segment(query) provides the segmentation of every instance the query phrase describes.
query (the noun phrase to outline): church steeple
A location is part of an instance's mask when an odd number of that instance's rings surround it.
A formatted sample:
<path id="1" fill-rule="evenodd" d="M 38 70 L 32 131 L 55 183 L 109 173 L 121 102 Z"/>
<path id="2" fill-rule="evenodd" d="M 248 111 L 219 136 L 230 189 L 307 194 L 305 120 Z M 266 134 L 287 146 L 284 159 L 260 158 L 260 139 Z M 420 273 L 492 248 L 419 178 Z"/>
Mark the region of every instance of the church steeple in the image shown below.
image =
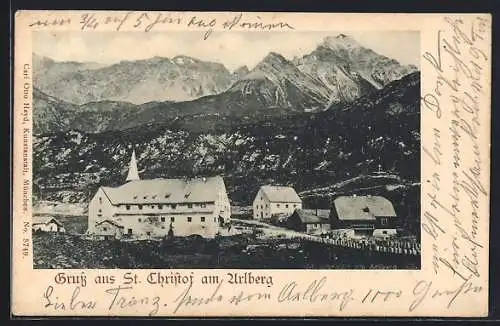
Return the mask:
<path id="1" fill-rule="evenodd" d="M 135 150 L 133 150 L 129 166 L 129 169 L 128 174 L 126 179 L 127 183 L 129 181 L 140 180 L 138 172 L 136 159 Z"/>

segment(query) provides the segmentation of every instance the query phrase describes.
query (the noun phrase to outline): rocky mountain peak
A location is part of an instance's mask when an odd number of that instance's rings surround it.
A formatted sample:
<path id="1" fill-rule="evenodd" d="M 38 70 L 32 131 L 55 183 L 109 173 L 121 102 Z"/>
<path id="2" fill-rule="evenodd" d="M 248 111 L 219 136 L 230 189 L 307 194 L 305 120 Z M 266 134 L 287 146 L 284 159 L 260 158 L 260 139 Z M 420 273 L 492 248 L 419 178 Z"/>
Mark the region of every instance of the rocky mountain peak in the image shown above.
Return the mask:
<path id="1" fill-rule="evenodd" d="M 339 34 L 335 36 L 328 36 L 324 38 L 322 43 L 320 44 L 326 47 L 330 48 L 333 50 L 337 49 L 340 47 L 347 48 L 351 48 L 358 47 L 360 46 L 358 42 L 353 38 L 344 34 Z"/>

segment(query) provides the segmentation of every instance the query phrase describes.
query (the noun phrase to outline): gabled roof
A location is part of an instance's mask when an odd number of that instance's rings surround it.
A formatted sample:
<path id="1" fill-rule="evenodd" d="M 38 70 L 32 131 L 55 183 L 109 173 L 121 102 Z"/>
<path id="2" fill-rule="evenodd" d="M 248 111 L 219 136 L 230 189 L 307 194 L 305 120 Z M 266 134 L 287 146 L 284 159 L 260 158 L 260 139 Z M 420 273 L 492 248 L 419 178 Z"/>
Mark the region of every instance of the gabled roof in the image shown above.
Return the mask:
<path id="1" fill-rule="evenodd" d="M 63 224 L 55 218 L 50 216 L 33 216 L 32 222 L 33 226 L 35 224 L 48 224 L 52 222 L 55 223 L 60 226 L 63 226 Z"/>
<path id="2" fill-rule="evenodd" d="M 108 220 L 99 221 L 101 222 L 96 223 L 96 226 L 106 223 L 107 223 L 119 228 L 124 228 L 123 226 L 112 220 L 106 219 Z"/>
<path id="3" fill-rule="evenodd" d="M 224 183 L 221 176 L 190 179 L 162 179 L 134 180 L 122 185 L 118 187 L 100 187 L 104 192 L 112 204 L 140 204 L 183 203 L 208 202 L 215 202 L 218 195 L 218 190 L 224 188 Z"/>
<path id="4" fill-rule="evenodd" d="M 334 207 L 340 220 L 374 220 L 378 217 L 395 217 L 396 215 L 393 205 L 388 199 L 380 196 L 339 196 L 334 201 Z"/>
<path id="5" fill-rule="evenodd" d="M 260 188 L 264 194 L 270 202 L 276 202 L 297 203 L 301 203 L 302 201 L 298 195 L 292 187 L 278 186 L 263 186 Z"/>
<path id="6" fill-rule="evenodd" d="M 329 210 L 319 209 L 318 210 L 314 209 L 296 209 L 294 213 L 295 214 L 297 214 L 300 219 L 302 223 L 306 224 L 329 223 L 329 216 L 330 212 Z"/>

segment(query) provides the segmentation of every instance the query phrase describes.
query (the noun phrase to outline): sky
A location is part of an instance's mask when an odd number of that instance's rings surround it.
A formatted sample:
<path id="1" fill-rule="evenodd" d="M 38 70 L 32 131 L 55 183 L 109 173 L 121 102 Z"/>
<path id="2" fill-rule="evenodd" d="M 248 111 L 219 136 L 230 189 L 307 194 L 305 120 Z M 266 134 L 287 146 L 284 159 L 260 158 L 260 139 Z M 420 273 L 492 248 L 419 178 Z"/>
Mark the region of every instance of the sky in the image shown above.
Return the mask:
<path id="1" fill-rule="evenodd" d="M 420 68 L 420 32 L 404 31 L 377 32 L 361 31 L 309 32 L 213 32 L 208 39 L 204 40 L 201 32 L 195 31 L 186 32 L 99 32 L 86 33 L 78 32 L 35 32 L 33 38 L 33 52 L 60 61 L 95 62 L 105 64 L 111 64 L 126 60 L 146 59 L 156 56 L 172 58 L 178 55 L 185 55 L 203 60 L 221 63 L 232 72 L 245 64 L 250 70 L 271 51 L 278 52 L 290 60 L 295 56 L 300 57 L 309 53 L 317 47 L 326 36 L 334 36 L 342 33 L 353 38 L 362 45 L 378 53 L 397 60 L 403 64 L 412 64 Z"/>

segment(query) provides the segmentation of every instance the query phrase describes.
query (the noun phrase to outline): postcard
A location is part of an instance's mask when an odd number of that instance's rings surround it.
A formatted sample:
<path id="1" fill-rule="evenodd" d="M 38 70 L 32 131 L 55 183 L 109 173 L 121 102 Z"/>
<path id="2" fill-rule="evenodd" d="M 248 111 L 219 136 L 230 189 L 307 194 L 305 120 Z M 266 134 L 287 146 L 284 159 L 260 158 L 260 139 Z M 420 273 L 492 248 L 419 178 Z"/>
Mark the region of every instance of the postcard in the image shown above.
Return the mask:
<path id="1" fill-rule="evenodd" d="M 12 256 L 11 309 L 15 316 L 301 316 L 488 316 L 491 36 L 491 14 L 393 14 L 241 12 L 67 11 L 18 11 L 15 17 Z"/>

